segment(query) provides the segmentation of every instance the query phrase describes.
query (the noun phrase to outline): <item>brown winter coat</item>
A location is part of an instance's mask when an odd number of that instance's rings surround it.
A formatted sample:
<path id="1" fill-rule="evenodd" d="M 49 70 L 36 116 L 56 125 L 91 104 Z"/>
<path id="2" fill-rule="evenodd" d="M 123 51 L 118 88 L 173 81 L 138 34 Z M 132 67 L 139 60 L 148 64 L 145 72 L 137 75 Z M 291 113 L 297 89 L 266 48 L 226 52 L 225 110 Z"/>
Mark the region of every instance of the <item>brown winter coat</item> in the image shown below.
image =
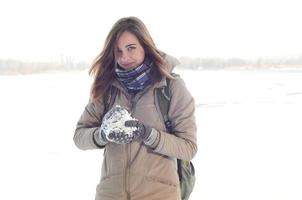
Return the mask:
<path id="1" fill-rule="evenodd" d="M 101 180 L 97 187 L 96 194 L 96 200 L 161 200 L 180 200 L 180 191 L 176 160 L 177 158 L 187 160 L 191 160 L 197 151 L 196 132 L 196 127 L 194 115 L 194 100 L 180 77 L 171 81 L 170 87 L 171 93 L 171 100 L 169 112 L 168 114 L 174 128 L 175 133 L 171 134 L 167 133 L 161 114 L 154 97 L 154 89 L 166 85 L 165 79 L 158 83 L 133 96 L 129 94 L 117 80 L 112 84 L 119 89 L 119 91 L 114 104 L 123 106 L 129 110 L 133 117 L 139 120 L 145 124 L 154 128 L 160 132 L 160 139 L 159 143 L 155 149 L 151 149 L 140 142 L 134 142 L 130 144 L 120 144 L 108 143 L 104 149 L 104 156 L 101 176 Z M 89 102 L 84 111 L 77 125 L 74 137 L 74 141 L 78 148 L 85 150 L 101 148 L 94 143 L 93 135 L 98 133 L 101 124 L 104 108 L 103 101 L 101 97 L 96 103 Z"/>

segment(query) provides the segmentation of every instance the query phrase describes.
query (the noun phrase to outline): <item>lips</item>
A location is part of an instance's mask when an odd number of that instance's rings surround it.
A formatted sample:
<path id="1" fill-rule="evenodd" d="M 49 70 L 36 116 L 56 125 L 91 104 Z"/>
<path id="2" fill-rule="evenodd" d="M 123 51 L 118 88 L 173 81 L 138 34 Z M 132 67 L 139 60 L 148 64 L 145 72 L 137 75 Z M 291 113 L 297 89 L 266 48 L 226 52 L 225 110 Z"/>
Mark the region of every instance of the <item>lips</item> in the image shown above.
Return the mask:
<path id="1" fill-rule="evenodd" d="M 135 66 L 133 65 L 136 63 L 133 62 L 131 63 L 127 63 L 123 64 L 123 66 L 128 68 L 129 67 Z"/>

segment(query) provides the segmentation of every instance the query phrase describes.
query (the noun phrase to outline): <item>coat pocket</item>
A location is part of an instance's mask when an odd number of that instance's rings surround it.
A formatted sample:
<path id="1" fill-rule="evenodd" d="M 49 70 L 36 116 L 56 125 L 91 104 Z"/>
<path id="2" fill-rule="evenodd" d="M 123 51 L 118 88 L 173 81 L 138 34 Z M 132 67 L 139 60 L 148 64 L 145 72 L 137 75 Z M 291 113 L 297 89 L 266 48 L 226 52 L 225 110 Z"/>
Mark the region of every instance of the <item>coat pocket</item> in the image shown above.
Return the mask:
<path id="1" fill-rule="evenodd" d="M 172 182 L 172 181 L 158 177 L 154 176 L 146 176 L 145 178 L 147 181 L 157 183 L 162 184 L 173 187 L 177 187 L 177 184 Z"/>

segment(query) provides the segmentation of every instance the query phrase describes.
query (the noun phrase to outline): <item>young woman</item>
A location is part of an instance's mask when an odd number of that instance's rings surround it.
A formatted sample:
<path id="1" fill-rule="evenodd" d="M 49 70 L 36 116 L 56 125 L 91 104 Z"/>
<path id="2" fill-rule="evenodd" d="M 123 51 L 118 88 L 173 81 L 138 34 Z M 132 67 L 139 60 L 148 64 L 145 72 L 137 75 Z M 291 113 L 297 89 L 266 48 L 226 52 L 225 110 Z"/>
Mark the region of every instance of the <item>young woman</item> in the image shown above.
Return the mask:
<path id="1" fill-rule="evenodd" d="M 102 51 L 97 57 L 91 67 L 90 74 L 95 78 L 91 88 L 90 100 L 78 122 L 74 136 L 74 141 L 78 148 L 83 150 L 104 148 L 104 155 L 102 167 L 101 179 L 96 190 L 96 200 L 115 200 L 126 199 L 137 200 L 152 199 L 181 200 L 180 193 L 179 181 L 176 159 L 191 160 L 197 152 L 196 129 L 194 114 L 194 101 L 181 78 L 174 78 L 170 74 L 174 66 L 178 64 L 177 60 L 163 53 L 157 49 L 147 29 L 141 20 L 135 17 L 127 17 L 119 20 L 114 24 L 107 37 Z M 106 115 L 104 97 L 109 95 L 113 86 L 118 91 L 112 105 L 119 105 L 127 109 L 135 120 L 126 121 L 123 126 L 136 128 L 132 137 L 125 137 L 122 133 L 116 132 L 105 134 L 101 127 L 104 122 L 103 117 Z M 162 116 L 154 97 L 154 89 L 166 86 L 167 79 L 171 79 L 169 86 L 171 97 L 168 115 L 173 128 L 172 134 L 167 130 Z M 107 115 L 114 115 L 115 112 L 111 110 Z"/>

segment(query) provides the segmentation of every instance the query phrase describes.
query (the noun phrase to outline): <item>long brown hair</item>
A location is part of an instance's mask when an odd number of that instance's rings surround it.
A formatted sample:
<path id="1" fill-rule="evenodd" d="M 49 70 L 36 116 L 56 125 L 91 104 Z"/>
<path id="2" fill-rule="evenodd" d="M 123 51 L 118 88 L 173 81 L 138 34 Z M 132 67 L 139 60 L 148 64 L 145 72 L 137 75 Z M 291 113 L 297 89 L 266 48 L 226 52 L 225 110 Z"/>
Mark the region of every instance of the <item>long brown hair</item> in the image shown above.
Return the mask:
<path id="1" fill-rule="evenodd" d="M 135 35 L 145 51 L 146 56 L 152 59 L 156 68 L 154 75 L 154 81 L 159 81 L 164 77 L 173 78 L 169 73 L 167 67 L 168 64 L 165 60 L 162 53 L 157 49 L 153 40 L 146 27 L 143 22 L 139 19 L 135 17 L 127 17 L 120 19 L 114 24 L 106 38 L 104 46 L 102 52 L 95 58 L 89 71 L 89 74 L 94 77 L 90 93 L 92 100 L 96 100 L 100 96 L 107 92 L 108 89 L 115 77 L 115 68 L 117 64 L 115 59 L 115 55 L 116 43 L 122 33 L 126 31 L 131 33 Z"/>

